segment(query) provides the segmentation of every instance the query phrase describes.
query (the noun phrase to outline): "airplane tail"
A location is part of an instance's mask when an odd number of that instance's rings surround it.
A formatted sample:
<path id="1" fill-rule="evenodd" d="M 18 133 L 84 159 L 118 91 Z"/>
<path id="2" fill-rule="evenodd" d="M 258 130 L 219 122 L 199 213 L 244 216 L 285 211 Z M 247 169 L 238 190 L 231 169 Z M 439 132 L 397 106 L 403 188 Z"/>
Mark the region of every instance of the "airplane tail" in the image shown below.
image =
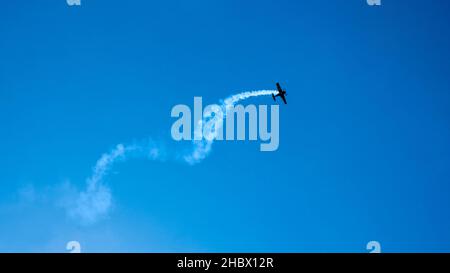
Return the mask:
<path id="1" fill-rule="evenodd" d="M 276 100 L 274 94 L 272 94 L 272 97 L 275 102 Z"/>

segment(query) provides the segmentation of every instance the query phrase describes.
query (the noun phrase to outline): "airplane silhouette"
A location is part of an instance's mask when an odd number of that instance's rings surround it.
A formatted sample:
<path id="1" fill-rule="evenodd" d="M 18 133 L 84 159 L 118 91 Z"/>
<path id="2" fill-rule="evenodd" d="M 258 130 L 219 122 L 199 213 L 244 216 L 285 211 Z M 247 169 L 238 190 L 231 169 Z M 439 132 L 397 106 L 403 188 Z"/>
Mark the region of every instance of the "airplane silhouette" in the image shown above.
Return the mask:
<path id="1" fill-rule="evenodd" d="M 276 95 L 272 94 L 273 100 L 276 101 L 276 97 L 279 96 L 283 100 L 284 104 L 287 104 L 285 96 L 287 96 L 287 95 L 286 91 L 282 89 L 279 83 L 276 83 L 277 88 L 278 92 L 278 94 Z"/>

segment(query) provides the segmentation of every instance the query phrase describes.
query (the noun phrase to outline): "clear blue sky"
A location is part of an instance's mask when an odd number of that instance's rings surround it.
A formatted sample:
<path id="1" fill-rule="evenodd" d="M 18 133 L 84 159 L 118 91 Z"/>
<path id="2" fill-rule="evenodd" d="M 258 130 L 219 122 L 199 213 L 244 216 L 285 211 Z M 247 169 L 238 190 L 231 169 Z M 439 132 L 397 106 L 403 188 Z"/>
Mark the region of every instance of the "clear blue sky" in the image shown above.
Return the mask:
<path id="1" fill-rule="evenodd" d="M 214 1 L 82 0 L 81 7 L 69 7 L 64 0 L 28 1 L 2 1 L 0 12 L 0 251 L 64 252 L 67 241 L 79 240 L 83 251 L 158 251 L 364 252 L 367 241 L 378 240 L 385 252 L 450 251 L 450 68 L 449 1 L 382 0 L 382 7 L 369 7 L 364 0 L 252 1 Z M 182 146 L 170 139 L 171 109 L 175 104 L 192 104 L 194 96 L 202 96 L 205 103 L 214 103 L 240 90 L 272 89 L 279 80 L 289 93 L 287 106 L 280 106 L 280 146 L 277 152 L 261 153 L 257 142 L 217 142 L 208 158 L 194 166 L 172 161 L 158 162 L 138 158 L 116 163 L 105 180 L 113 194 L 113 208 L 107 217 L 89 225 L 74 221 L 58 203 L 62 185 L 67 183 L 81 190 L 100 155 L 111 150 L 118 144 L 149 138 L 160 140 L 172 150 Z M 250 101 L 256 104 L 271 104 L 271 98 L 265 97 Z"/>

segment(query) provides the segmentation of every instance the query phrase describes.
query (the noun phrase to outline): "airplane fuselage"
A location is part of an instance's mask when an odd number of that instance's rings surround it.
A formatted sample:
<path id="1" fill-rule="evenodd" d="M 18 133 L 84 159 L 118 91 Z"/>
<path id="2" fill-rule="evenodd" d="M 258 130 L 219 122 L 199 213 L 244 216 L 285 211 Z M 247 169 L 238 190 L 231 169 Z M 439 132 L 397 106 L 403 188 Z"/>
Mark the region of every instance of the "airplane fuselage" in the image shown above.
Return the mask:
<path id="1" fill-rule="evenodd" d="M 273 99 L 274 101 L 276 100 L 275 97 L 280 97 L 283 101 L 286 105 L 287 104 L 285 96 L 287 95 L 287 92 L 281 88 L 281 87 L 278 82 L 276 85 L 277 87 L 278 93 L 276 95 L 272 94 Z"/>

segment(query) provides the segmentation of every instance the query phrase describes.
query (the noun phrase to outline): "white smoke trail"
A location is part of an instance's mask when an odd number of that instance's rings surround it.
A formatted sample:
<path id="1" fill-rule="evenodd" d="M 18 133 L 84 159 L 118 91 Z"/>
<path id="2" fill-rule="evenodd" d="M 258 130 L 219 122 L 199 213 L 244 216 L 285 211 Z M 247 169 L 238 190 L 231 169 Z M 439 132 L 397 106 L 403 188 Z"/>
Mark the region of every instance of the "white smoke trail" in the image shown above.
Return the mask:
<path id="1" fill-rule="evenodd" d="M 212 138 L 207 139 L 203 138 L 200 140 L 193 140 L 193 148 L 192 152 L 184 157 L 184 159 L 188 164 L 192 165 L 196 164 L 200 162 L 207 157 L 211 150 L 214 139 L 217 137 L 218 129 L 220 128 L 216 128 L 213 132 Z M 257 91 L 247 91 L 236 94 L 229 97 L 222 101 L 220 106 L 224 114 L 223 118 L 225 118 L 227 109 L 233 108 L 237 102 L 253 97 L 268 95 L 271 95 L 277 92 L 276 90 L 259 90 Z M 202 130 L 203 126 L 206 122 L 206 117 L 204 116 L 202 120 L 197 123 L 194 130 L 194 135 L 202 135 Z"/>
<path id="2" fill-rule="evenodd" d="M 75 202 L 69 209 L 69 215 L 73 217 L 78 218 L 84 223 L 91 223 L 95 221 L 99 215 L 105 214 L 109 209 L 111 205 L 111 190 L 102 183 L 103 178 L 111 168 L 114 162 L 120 159 L 123 159 L 127 150 L 123 144 L 119 144 L 109 153 L 103 154 L 94 166 L 92 175 L 86 180 L 87 185 L 86 190 L 79 193 Z"/>
<path id="3" fill-rule="evenodd" d="M 261 96 L 266 95 L 271 95 L 278 92 L 275 90 L 259 90 L 257 91 L 247 91 L 233 95 L 229 97 L 224 100 L 222 105 L 226 107 L 234 106 L 237 102 L 253 97 Z"/>
<path id="4" fill-rule="evenodd" d="M 78 193 L 75 201 L 70 204 L 68 210 L 69 215 L 78 219 L 83 223 L 89 224 L 95 222 L 98 218 L 107 214 L 112 205 L 112 197 L 110 188 L 103 182 L 104 178 L 116 162 L 125 160 L 130 157 L 146 157 L 152 160 L 162 159 L 161 148 L 157 143 L 150 141 L 143 143 L 136 143 L 129 145 L 119 144 L 111 151 L 102 155 L 95 164 L 92 175 L 86 181 L 86 189 Z M 203 160 L 211 151 L 213 140 L 202 139 L 198 141 L 193 141 L 193 150 L 189 154 L 182 157 L 188 164 L 193 165 Z M 220 105 L 225 113 L 228 108 L 233 106 L 238 102 L 253 97 L 266 95 L 270 95 L 277 92 L 276 90 L 260 90 L 258 91 L 248 91 L 236 94 L 229 97 L 222 101 Z M 205 117 L 195 126 L 194 134 L 201 134 L 202 124 L 206 122 Z"/>
<path id="5" fill-rule="evenodd" d="M 88 224 L 95 222 L 100 217 L 107 214 L 112 204 L 112 197 L 110 188 L 103 183 L 103 179 L 108 173 L 116 161 L 126 160 L 129 156 L 142 157 L 146 157 L 153 160 L 160 159 L 161 155 L 161 150 L 155 143 L 148 141 L 144 143 L 136 143 L 129 145 L 119 144 L 112 150 L 108 153 L 103 154 L 97 161 L 93 169 L 92 175 L 86 179 L 86 189 L 83 191 L 78 193 L 76 199 L 68 206 L 68 214 L 72 217 L 80 220 L 81 223 Z"/>

